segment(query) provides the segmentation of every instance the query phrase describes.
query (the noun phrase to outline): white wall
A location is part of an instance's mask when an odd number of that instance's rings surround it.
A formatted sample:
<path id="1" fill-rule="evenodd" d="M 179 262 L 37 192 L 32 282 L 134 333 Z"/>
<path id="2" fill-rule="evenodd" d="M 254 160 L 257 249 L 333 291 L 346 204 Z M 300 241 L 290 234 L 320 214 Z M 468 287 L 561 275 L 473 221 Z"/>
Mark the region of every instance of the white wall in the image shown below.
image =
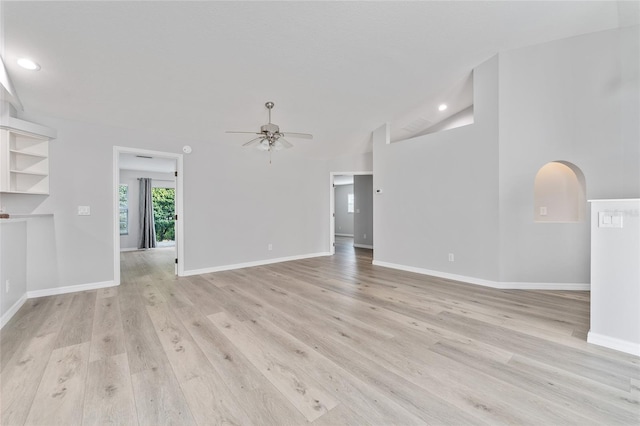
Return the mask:
<path id="1" fill-rule="evenodd" d="M 389 145 L 385 129 L 376 130 L 373 137 L 374 190 L 382 189 L 382 194 L 374 194 L 374 228 L 375 242 L 374 261 L 379 264 L 392 264 L 490 280 L 498 280 L 498 134 L 497 111 L 498 89 L 498 61 L 495 57 L 480 65 L 474 72 L 474 124 L 442 132 L 425 135 Z M 455 262 L 448 262 L 448 253 L 454 253 Z"/>
<path id="2" fill-rule="evenodd" d="M 58 129 L 58 138 L 49 144 L 50 164 L 50 197 L 27 196 L 18 194 L 8 194 L 3 199 L 4 208 L 11 213 L 50 213 L 54 215 L 52 232 L 55 251 L 51 254 L 57 258 L 57 276 L 50 277 L 49 288 L 109 281 L 113 279 L 113 225 L 107 225 L 113 221 L 112 172 L 112 149 L 105 144 L 128 139 L 124 130 L 106 129 L 66 120 L 59 120 L 41 116 L 24 116 L 22 118 Z M 91 206 L 91 216 L 77 216 L 77 206 Z"/>
<path id="3" fill-rule="evenodd" d="M 128 235 L 120 235 L 120 242 L 121 250 L 133 249 L 138 247 L 140 226 L 139 215 L 139 178 L 152 178 L 152 187 L 175 188 L 175 176 L 171 173 L 149 172 L 129 170 L 120 170 L 120 185 L 124 184 L 128 185 L 129 217 L 129 231 Z"/>
<path id="4" fill-rule="evenodd" d="M 354 228 L 354 213 L 348 212 L 348 194 L 354 194 L 354 184 L 349 184 L 347 185 L 336 185 L 334 189 L 335 209 L 335 234 L 342 235 L 353 236 Z"/>
<path id="5" fill-rule="evenodd" d="M 21 303 L 15 304 L 28 298 L 58 293 L 49 290 L 59 286 L 58 257 L 55 232 L 55 216 L 46 214 L 8 220 L 0 220 L 0 238 L 1 242 L 0 255 L 0 283 L 4 284 L 0 296 L 0 313 L 2 317 L 2 324 L 6 323 L 15 312 L 11 308 L 19 307 Z M 10 280 L 9 292 L 5 293 L 6 279 Z M 6 194 L 2 194 L 2 202 L 7 200 Z"/>
<path id="6" fill-rule="evenodd" d="M 338 157 L 327 161 L 327 167 L 330 172 L 369 172 L 373 170 L 373 152 L 367 152 L 367 153 L 355 155 Z M 373 149 L 371 144 L 369 144 L 372 150 Z"/>
<path id="7" fill-rule="evenodd" d="M 470 106 L 445 119 L 438 123 L 430 127 L 426 130 L 415 136 L 420 136 L 424 135 L 443 131 L 472 124 L 474 123 L 474 118 L 473 105 Z"/>
<path id="8" fill-rule="evenodd" d="M 373 179 L 371 175 L 355 175 L 354 180 L 355 209 L 354 218 L 354 247 L 373 248 L 374 243 L 373 222 Z"/>
<path id="9" fill-rule="evenodd" d="M 57 129 L 59 137 L 50 144 L 51 196 L 3 195 L 2 206 L 10 213 L 53 213 L 54 274 L 47 285 L 54 287 L 112 281 L 113 277 L 112 149 L 114 145 L 178 153 L 185 144 L 193 146 L 193 154 L 184 156 L 185 264 L 186 271 L 291 256 L 328 252 L 329 230 L 329 172 L 374 170 L 374 187 L 385 190 L 374 198 L 375 260 L 489 280 L 517 282 L 584 283 L 589 281 L 588 224 L 533 224 L 533 183 L 536 171 L 548 161 L 566 160 L 578 165 L 585 174 L 588 198 L 634 198 L 640 196 L 640 153 L 638 63 L 638 26 L 577 37 L 512 51 L 481 64 L 474 72 L 474 124 L 389 145 L 383 129 L 374 136 L 374 155 L 366 154 L 326 161 L 306 158 L 293 149 L 275 153 L 271 166 L 265 153 L 240 148 L 219 135 L 203 135 L 198 141 L 142 131 L 89 124 L 27 112 L 20 117 Z M 91 205 L 91 216 L 77 216 L 78 205 Z M 455 262 L 447 262 L 447 253 L 455 253 Z"/>
<path id="10" fill-rule="evenodd" d="M 543 165 L 552 161 L 566 161 L 578 166 L 585 176 L 587 198 L 637 198 L 640 194 L 640 142 L 639 32 L 636 26 L 617 30 L 605 31 L 505 52 L 479 66 L 474 72 L 474 124 L 389 145 L 384 126 L 374 132 L 374 189 L 383 189 L 383 193 L 375 196 L 374 230 L 376 235 L 375 263 L 394 265 L 489 285 L 514 288 L 589 288 L 589 225 L 587 220 L 575 223 L 535 223 L 534 218 L 534 183 L 536 174 Z M 447 253 L 454 253 L 455 262 L 447 262 Z"/>
<path id="11" fill-rule="evenodd" d="M 304 158 L 296 154 L 295 148 L 273 153 L 273 163 L 269 165 L 268 154 L 255 150 L 242 149 L 235 145 L 208 141 L 185 159 L 184 185 L 185 225 L 185 255 L 187 269 L 197 269 L 299 255 L 328 252 L 329 230 L 329 174 L 324 161 Z M 273 245 L 273 251 L 267 251 L 268 243 Z"/>
<path id="12" fill-rule="evenodd" d="M 27 222 L 23 219 L 0 219 L 0 327 L 4 325 L 12 315 L 12 311 L 18 307 L 20 300 L 25 300 L 27 291 Z M 9 281 L 9 291 L 6 291 L 6 282 Z"/>
<path id="13" fill-rule="evenodd" d="M 640 356 L 640 199 L 630 199 L 626 200 L 597 200 L 591 202 L 591 274 L 592 278 L 591 295 L 591 325 L 588 338 L 589 342 L 620 350 Z M 612 222 L 614 217 L 621 219 L 622 227 L 612 227 L 600 226 L 599 213 L 610 217 Z"/>
<path id="14" fill-rule="evenodd" d="M 57 285 L 58 281 L 58 261 L 56 231 L 56 223 L 54 215 L 44 215 L 40 216 L 32 217 L 27 218 L 27 291 L 32 295 L 38 295 L 39 291 L 47 289 Z"/>
<path id="15" fill-rule="evenodd" d="M 584 35 L 511 51 L 500 54 L 500 149 L 500 281 L 512 282 L 589 283 L 589 220 L 578 223 L 534 223 L 534 181 L 537 171 L 548 162 L 561 160 L 568 161 L 579 167 L 585 175 L 587 198 L 624 198 L 640 196 L 640 138 L 638 132 L 639 103 L 638 72 L 638 27 Z"/>
<path id="16" fill-rule="evenodd" d="M 329 198 L 328 185 L 330 168 L 327 161 L 304 158 L 294 149 L 273 153 L 273 164 L 269 164 L 268 155 L 257 150 L 246 150 L 226 140 L 223 135 L 203 135 L 202 140 L 191 140 L 145 131 L 108 127 L 25 112 L 21 118 L 46 125 L 58 130 L 58 138 L 50 143 L 51 196 L 37 196 L 3 195 L 2 205 L 8 213 L 53 213 L 56 275 L 50 278 L 50 288 L 105 282 L 113 280 L 113 151 L 113 145 L 175 153 L 181 153 L 183 144 L 191 145 L 194 153 L 184 156 L 184 193 L 185 271 L 197 270 L 285 257 L 329 252 Z M 363 156 L 340 162 L 348 170 L 361 167 Z M 78 205 L 91 206 L 91 216 L 77 216 Z M 267 251 L 268 243 L 273 245 L 273 251 Z"/>

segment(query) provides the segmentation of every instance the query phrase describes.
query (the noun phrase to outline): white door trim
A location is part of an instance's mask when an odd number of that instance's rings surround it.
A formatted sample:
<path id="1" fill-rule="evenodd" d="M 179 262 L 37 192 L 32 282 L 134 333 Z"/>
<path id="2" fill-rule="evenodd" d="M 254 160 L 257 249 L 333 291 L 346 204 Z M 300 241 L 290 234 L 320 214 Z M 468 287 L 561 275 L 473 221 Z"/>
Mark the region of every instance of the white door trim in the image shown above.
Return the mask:
<path id="1" fill-rule="evenodd" d="M 361 175 L 373 175 L 373 171 L 352 171 L 350 172 L 330 172 L 329 188 L 330 196 L 330 209 L 329 214 L 330 228 L 329 251 L 331 255 L 335 254 L 335 210 L 335 199 L 334 186 L 335 176 L 344 175 L 350 176 Z"/>
<path id="2" fill-rule="evenodd" d="M 113 146 L 113 186 L 112 190 L 113 198 L 113 213 L 114 269 L 114 281 L 115 285 L 120 285 L 120 243 L 119 220 L 119 199 L 118 195 L 119 181 L 119 154 L 124 153 L 137 154 L 176 160 L 176 169 L 178 175 L 175 182 L 176 186 L 176 212 L 178 219 L 176 222 L 176 250 L 178 262 L 177 272 L 178 276 L 184 276 L 184 230 L 183 197 L 183 155 L 181 154 L 117 146 Z"/>

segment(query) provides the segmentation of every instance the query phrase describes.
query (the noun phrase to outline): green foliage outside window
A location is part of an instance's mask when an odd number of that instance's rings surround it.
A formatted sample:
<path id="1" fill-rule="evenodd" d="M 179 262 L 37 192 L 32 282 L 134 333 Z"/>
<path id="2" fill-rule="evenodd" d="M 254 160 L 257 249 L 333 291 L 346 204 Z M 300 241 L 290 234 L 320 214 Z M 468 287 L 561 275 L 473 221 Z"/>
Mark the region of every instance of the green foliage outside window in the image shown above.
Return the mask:
<path id="1" fill-rule="evenodd" d="M 119 217 L 120 231 L 120 235 L 127 235 L 128 233 L 128 185 L 124 184 L 119 186 Z"/>
<path id="2" fill-rule="evenodd" d="M 157 241 L 175 241 L 175 228 L 174 224 L 175 210 L 175 190 L 172 188 L 152 188 L 152 198 L 154 213 L 154 217 L 156 236 Z"/>

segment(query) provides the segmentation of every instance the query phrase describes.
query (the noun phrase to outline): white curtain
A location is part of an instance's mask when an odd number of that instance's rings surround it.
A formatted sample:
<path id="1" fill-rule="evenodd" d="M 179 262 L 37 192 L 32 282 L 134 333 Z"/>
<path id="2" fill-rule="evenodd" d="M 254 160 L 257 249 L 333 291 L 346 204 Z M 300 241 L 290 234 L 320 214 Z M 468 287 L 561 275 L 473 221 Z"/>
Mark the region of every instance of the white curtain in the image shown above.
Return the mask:
<path id="1" fill-rule="evenodd" d="M 156 248 L 156 238 L 152 197 L 152 182 L 151 178 L 140 178 L 139 202 L 140 214 L 140 236 L 138 248 L 143 249 L 152 248 Z"/>

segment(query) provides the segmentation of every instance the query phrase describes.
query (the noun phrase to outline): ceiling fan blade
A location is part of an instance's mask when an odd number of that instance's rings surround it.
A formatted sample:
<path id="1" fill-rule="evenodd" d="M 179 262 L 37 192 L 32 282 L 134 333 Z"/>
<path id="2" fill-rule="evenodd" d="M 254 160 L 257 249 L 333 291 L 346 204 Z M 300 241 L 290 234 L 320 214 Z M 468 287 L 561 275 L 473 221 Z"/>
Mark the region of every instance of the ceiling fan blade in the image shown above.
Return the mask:
<path id="1" fill-rule="evenodd" d="M 247 142 L 242 145 L 243 147 L 250 146 L 256 143 L 262 139 L 263 139 L 262 137 L 258 137 L 258 138 L 253 139 Z"/>
<path id="2" fill-rule="evenodd" d="M 283 136 L 284 135 L 288 137 L 291 137 L 307 139 L 313 139 L 313 135 L 311 134 L 301 133 L 283 132 Z"/>
<path id="3" fill-rule="evenodd" d="M 280 137 L 278 140 L 284 147 L 285 148 L 291 148 L 294 146 L 291 143 L 284 139 L 285 138 Z"/>
<path id="4" fill-rule="evenodd" d="M 260 132 L 256 132 L 238 131 L 227 131 L 224 133 L 228 133 L 245 134 L 263 134 Z"/>

